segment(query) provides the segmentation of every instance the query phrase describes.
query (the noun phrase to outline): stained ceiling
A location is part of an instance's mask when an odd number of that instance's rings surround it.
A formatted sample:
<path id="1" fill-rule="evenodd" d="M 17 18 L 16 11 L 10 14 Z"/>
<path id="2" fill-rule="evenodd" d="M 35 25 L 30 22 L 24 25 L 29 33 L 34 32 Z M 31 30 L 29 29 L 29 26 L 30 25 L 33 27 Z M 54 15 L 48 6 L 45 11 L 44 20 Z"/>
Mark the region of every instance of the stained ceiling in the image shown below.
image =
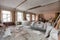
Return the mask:
<path id="1" fill-rule="evenodd" d="M 58 2 L 57 1 L 59 1 L 59 0 L 0 0 L 0 6 L 11 7 L 11 8 L 16 8 L 17 10 L 21 10 L 21 11 L 28 11 L 28 12 L 39 13 L 43 11 L 47 11 L 48 10 L 48 11 L 51 10 L 52 11 L 52 10 L 56 10 L 56 8 L 58 8 Z M 49 6 L 46 5 L 50 4 Z M 31 9 L 31 10 L 28 10 L 28 9 Z M 55 4 L 55 5 L 54 4 Z M 54 7 L 55 6 L 55 7 Z"/>

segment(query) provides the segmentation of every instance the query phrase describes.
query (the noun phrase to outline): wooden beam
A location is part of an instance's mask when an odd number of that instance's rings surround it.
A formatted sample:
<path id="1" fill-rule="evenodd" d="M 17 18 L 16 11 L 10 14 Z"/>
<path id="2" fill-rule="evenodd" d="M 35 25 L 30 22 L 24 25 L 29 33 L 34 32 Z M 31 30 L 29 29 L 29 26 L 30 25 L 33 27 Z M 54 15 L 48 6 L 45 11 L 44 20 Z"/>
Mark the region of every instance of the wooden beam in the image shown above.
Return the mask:
<path id="1" fill-rule="evenodd" d="M 30 10 L 42 7 L 48 6 L 57 2 L 55 2 L 45 5 L 40 5 L 27 9 Z M 57 3 L 59 2 L 58 0 Z"/>
<path id="2" fill-rule="evenodd" d="M 18 7 L 27 1 L 28 0 L 24 0 L 24 1 L 20 3 L 20 4 L 15 7 L 17 8 Z"/>
<path id="3" fill-rule="evenodd" d="M 40 6 L 36 6 L 28 9 L 29 10 L 35 9 L 43 6 L 38 5 Z"/>

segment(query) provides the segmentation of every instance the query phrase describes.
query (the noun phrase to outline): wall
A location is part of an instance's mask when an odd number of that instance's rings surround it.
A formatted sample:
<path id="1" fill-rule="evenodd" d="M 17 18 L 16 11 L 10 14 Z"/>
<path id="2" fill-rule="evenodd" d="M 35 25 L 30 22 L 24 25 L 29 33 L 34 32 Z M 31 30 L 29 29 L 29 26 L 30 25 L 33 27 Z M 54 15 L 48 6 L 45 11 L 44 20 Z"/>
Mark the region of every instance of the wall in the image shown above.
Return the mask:
<path id="1" fill-rule="evenodd" d="M 1 20 L 1 8 L 0 10 L 0 22 Z"/>
<path id="2" fill-rule="evenodd" d="M 56 12 L 44 12 L 43 14 L 43 18 L 47 20 L 50 20 L 48 19 L 52 18 L 54 19 L 56 16 Z"/>
<path id="3" fill-rule="evenodd" d="M 27 20 L 26 18 L 26 14 L 28 13 L 23 12 L 23 20 Z M 34 15 L 35 16 L 35 20 L 36 20 L 36 15 L 32 13 L 30 13 L 30 21 L 32 21 L 32 15 Z"/>
<path id="4" fill-rule="evenodd" d="M 15 14 L 16 12 L 15 11 L 11 11 L 12 17 L 12 22 L 16 23 L 14 22 L 16 21 L 15 18 Z"/>
<path id="5" fill-rule="evenodd" d="M 43 18 L 47 20 L 51 18 L 52 16 L 53 20 L 56 16 L 56 12 L 51 11 L 49 12 L 43 12 L 40 14 L 34 14 L 35 16 L 35 21 L 38 21 L 39 19 L 39 15 L 43 17 Z M 16 11 L 12 11 L 14 10 L 10 11 L 12 12 L 12 22 L 15 22 L 16 20 Z M 26 14 L 27 13 L 23 12 L 23 20 L 26 20 Z M 33 13 L 30 13 L 30 21 L 32 21 L 32 17 Z M 1 8 L 0 10 L 0 20 L 1 18 Z M 42 16 L 42 14 L 43 14 L 43 15 Z"/>
<path id="6" fill-rule="evenodd" d="M 26 14 L 27 13 L 23 12 L 23 20 L 26 20 Z"/>
<path id="7" fill-rule="evenodd" d="M 30 13 L 30 21 L 35 21 L 36 20 L 36 14 Z M 34 18 L 35 20 L 32 20 L 32 15 L 34 15 Z"/>
<path id="8" fill-rule="evenodd" d="M 32 14 L 30 14 L 30 21 L 32 21 Z"/>

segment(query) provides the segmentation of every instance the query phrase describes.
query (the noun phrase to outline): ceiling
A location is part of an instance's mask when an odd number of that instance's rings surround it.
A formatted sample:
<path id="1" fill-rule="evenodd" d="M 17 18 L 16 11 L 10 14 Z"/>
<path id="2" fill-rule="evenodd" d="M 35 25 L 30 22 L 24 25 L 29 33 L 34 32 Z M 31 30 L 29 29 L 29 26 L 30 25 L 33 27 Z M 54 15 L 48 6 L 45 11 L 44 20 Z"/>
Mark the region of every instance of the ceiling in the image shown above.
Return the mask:
<path id="1" fill-rule="evenodd" d="M 43 11 L 52 10 L 56 10 L 54 9 L 58 8 L 58 2 L 57 1 L 59 0 L 0 0 L 0 5 L 3 6 L 8 7 L 15 8 L 22 11 L 26 11 L 35 13 L 39 13 Z M 43 6 L 38 8 L 36 8 L 31 10 L 27 10 L 34 7 L 37 7 L 35 6 Z M 50 4 L 52 5 L 46 6 L 44 5 L 48 5 L 49 4 Z M 50 3 L 54 3 L 55 5 L 52 4 Z M 42 7 L 44 6 L 45 6 L 46 7 Z M 55 7 L 54 8 L 54 6 L 55 6 Z M 51 9 L 51 7 L 52 7 L 52 8 Z"/>
<path id="2" fill-rule="evenodd" d="M 18 7 L 18 9 L 23 10 L 28 10 L 30 8 L 40 5 L 45 5 L 58 1 L 56 0 L 27 0 L 27 1 Z"/>
<path id="3" fill-rule="evenodd" d="M 0 0 L 0 5 L 3 6 L 7 7 L 16 8 L 17 6 L 18 5 L 25 0 Z"/>
<path id="4" fill-rule="evenodd" d="M 59 2 L 55 2 L 55 3 L 45 6 L 40 7 L 35 9 L 29 10 L 28 11 L 28 12 L 39 13 L 46 12 L 49 11 L 47 12 L 54 11 L 59 11 L 60 9 L 59 10 L 60 5 L 59 7 Z"/>

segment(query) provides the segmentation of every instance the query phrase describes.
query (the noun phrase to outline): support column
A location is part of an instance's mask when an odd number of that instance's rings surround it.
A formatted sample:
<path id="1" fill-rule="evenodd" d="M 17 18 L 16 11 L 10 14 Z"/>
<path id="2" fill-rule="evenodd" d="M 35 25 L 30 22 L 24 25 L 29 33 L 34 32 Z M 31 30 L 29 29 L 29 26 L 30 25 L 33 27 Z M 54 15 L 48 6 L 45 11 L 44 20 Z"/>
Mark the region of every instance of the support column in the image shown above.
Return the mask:
<path id="1" fill-rule="evenodd" d="M 32 14 L 30 14 L 30 21 L 32 21 Z"/>
<path id="2" fill-rule="evenodd" d="M 0 10 L 0 23 L 1 21 L 1 8 Z"/>
<path id="3" fill-rule="evenodd" d="M 26 20 L 26 14 L 27 13 L 23 12 L 23 20 Z"/>
<path id="4" fill-rule="evenodd" d="M 36 13 L 35 15 L 35 22 L 36 20 Z"/>
<path id="5" fill-rule="evenodd" d="M 12 22 L 14 22 L 15 24 L 16 18 L 15 20 L 16 15 L 14 14 L 17 12 L 13 11 L 12 12 Z"/>

